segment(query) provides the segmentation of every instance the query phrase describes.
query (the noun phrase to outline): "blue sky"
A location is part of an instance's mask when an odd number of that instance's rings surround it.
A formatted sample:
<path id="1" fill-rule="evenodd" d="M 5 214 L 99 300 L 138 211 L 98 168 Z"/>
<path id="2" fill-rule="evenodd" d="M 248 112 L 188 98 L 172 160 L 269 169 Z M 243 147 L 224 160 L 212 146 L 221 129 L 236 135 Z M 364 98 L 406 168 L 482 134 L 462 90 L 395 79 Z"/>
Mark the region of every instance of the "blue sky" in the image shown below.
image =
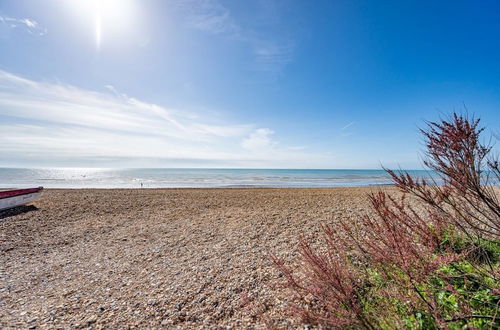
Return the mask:
<path id="1" fill-rule="evenodd" d="M 47 166 L 112 167 L 378 168 L 383 164 L 390 167 L 420 168 L 419 153 L 423 145 L 417 129 L 425 119 L 434 120 L 466 105 L 490 130 L 498 132 L 500 119 L 500 4 L 496 1 L 244 1 L 195 0 L 183 1 L 124 0 L 1 0 L 0 8 L 0 166 L 43 167 Z"/>

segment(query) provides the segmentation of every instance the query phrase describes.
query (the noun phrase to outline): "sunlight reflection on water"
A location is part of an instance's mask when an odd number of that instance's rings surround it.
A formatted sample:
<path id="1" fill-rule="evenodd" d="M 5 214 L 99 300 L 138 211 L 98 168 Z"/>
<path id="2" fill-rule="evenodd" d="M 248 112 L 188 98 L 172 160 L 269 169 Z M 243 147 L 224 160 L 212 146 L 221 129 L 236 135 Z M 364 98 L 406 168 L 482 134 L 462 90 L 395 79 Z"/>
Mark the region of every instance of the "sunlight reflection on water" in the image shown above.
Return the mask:
<path id="1" fill-rule="evenodd" d="M 96 168 L 68 168 L 26 169 L 0 168 L 0 187 L 14 187 L 43 186 L 49 188 L 137 188 L 142 186 L 148 188 L 171 187 L 235 187 L 239 186 L 252 187 L 324 187 L 381 185 L 390 184 L 391 180 L 383 170 L 330 170 L 302 169 L 298 170 L 282 169 L 118 169 Z M 429 176 L 427 171 L 409 171 L 414 176 Z"/>

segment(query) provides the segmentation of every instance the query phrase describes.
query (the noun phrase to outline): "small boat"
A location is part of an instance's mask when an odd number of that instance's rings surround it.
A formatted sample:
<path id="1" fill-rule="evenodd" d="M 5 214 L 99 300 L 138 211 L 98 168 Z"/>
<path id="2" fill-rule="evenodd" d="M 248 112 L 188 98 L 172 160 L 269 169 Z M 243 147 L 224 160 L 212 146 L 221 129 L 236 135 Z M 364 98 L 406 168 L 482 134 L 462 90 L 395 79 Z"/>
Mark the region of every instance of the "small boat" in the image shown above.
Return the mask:
<path id="1" fill-rule="evenodd" d="M 19 189 L 0 191 L 0 211 L 3 210 L 23 205 L 32 201 L 40 197 L 43 187 L 39 187 L 35 188 Z"/>

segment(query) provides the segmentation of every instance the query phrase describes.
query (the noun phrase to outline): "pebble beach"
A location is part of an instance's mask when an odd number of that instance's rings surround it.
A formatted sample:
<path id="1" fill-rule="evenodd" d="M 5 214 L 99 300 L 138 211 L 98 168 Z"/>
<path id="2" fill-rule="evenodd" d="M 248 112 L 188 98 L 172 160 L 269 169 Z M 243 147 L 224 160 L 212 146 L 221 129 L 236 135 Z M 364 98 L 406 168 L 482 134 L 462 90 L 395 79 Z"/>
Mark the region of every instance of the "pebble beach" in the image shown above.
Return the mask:
<path id="1" fill-rule="evenodd" d="M 368 211 L 366 194 L 382 188 L 364 187 L 360 188 L 196 189 L 93 189 L 45 190 L 40 200 L 21 208 L 0 212 L 0 328 L 234 328 L 300 328 L 288 315 L 290 300 L 280 284 L 283 279 L 268 259 L 269 253 L 274 253 L 293 263 L 296 259 L 299 234 L 319 240 L 322 223 L 334 225 L 338 219 L 355 218 Z"/>

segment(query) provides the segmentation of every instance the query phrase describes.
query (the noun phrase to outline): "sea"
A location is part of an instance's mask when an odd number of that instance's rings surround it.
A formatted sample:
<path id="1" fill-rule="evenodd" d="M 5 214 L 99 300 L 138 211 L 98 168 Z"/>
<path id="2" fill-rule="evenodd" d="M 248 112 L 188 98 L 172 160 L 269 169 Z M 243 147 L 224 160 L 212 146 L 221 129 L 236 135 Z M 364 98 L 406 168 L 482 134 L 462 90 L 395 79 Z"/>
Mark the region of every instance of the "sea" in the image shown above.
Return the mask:
<path id="1" fill-rule="evenodd" d="M 120 169 L 96 168 L 0 168 L 0 188 L 19 188 L 41 186 L 48 188 L 167 188 L 188 188 L 273 187 L 350 187 L 386 185 L 391 184 L 391 179 L 384 170 L 370 169 L 231 169 L 146 168 Z M 426 171 L 420 170 L 409 170 L 410 174 L 417 177 L 434 176 Z"/>

